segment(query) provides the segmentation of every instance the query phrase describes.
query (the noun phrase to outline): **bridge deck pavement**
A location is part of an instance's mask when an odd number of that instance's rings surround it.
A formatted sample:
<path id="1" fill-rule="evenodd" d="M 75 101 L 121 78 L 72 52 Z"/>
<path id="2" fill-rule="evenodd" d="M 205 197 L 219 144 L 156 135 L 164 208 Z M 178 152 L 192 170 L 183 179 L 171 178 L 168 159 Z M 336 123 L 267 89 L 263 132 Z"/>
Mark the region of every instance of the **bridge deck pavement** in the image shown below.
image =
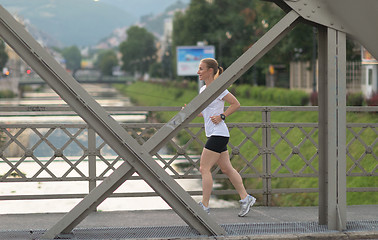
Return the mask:
<path id="1" fill-rule="evenodd" d="M 176 214 L 171 210 L 145 210 L 141 211 L 124 211 L 102 212 L 95 212 L 91 214 L 78 225 L 75 229 L 85 229 L 85 231 L 93 232 L 103 230 L 102 236 L 113 240 L 111 232 L 122 229 L 133 229 L 135 238 L 142 238 L 135 234 L 135 230 L 145 231 L 149 228 L 164 227 L 187 226 L 187 224 Z M 356 229 L 351 228 L 343 232 L 327 230 L 325 225 L 322 231 L 298 232 L 287 230 L 275 232 L 263 231 L 255 235 L 251 235 L 240 233 L 221 238 L 224 239 L 378 239 L 378 205 L 348 206 L 347 213 L 347 223 L 360 222 L 359 226 L 369 226 Z M 241 218 L 237 216 L 238 209 L 234 208 L 215 209 L 211 209 L 211 214 L 218 223 L 223 226 L 246 226 L 250 228 L 262 227 L 263 228 L 274 228 L 278 226 L 290 228 L 290 223 L 314 223 L 318 225 L 318 207 L 253 207 L 250 212 L 246 217 Z M 0 239 L 16 239 L 18 235 L 21 239 L 38 239 L 38 233 L 36 237 L 24 238 L 20 237 L 26 235 L 8 234 L 15 233 L 40 231 L 40 234 L 51 227 L 59 220 L 63 217 L 64 213 L 37 213 L 35 214 L 4 214 L 0 215 Z M 192 239 L 214 239 L 213 237 L 197 236 L 184 236 L 173 237 L 168 234 L 167 236 L 147 237 L 148 238 L 161 238 L 165 239 L 169 238 Z M 99 239 L 97 238 L 80 238 L 80 233 L 78 232 L 71 235 L 64 236 L 68 239 Z M 130 239 L 130 237 L 120 238 L 118 235 L 117 239 Z M 111 235 L 106 235 L 106 231 Z"/>

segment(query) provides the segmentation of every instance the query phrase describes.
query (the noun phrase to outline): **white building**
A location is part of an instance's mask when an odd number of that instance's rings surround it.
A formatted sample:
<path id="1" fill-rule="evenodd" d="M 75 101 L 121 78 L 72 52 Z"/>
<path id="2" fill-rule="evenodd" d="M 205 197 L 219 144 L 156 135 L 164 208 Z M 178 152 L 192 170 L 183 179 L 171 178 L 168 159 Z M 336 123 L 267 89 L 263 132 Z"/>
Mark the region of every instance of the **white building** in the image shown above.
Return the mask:
<path id="1" fill-rule="evenodd" d="M 363 93 L 366 98 L 370 98 L 371 97 L 373 93 L 377 93 L 378 91 L 378 62 L 366 49 L 362 47 L 361 49 L 362 63 L 362 68 L 361 89 Z"/>

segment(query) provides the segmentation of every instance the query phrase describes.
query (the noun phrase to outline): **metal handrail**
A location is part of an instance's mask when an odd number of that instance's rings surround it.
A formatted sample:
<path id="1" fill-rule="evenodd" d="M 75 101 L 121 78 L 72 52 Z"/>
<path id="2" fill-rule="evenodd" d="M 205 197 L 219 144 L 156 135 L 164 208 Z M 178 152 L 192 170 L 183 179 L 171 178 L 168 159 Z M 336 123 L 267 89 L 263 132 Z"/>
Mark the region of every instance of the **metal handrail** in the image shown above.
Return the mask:
<path id="1" fill-rule="evenodd" d="M 42 182 L 85 181 L 90 183 L 89 191 L 93 189 L 96 182 L 104 180 L 108 174 L 115 169 L 118 162 L 124 161 L 117 156 L 103 156 L 102 151 L 106 147 L 105 143 L 98 143 L 98 137 L 91 128 L 84 123 L 67 124 L 45 123 L 37 124 L 24 123 L 22 124 L 0 124 L 1 135 L 8 138 L 0 146 L 0 169 L 11 169 L 6 173 L 0 172 L 0 182 Z M 273 189 L 271 183 L 271 178 L 316 178 L 318 173 L 316 167 L 312 166 L 317 156 L 317 149 L 310 159 L 305 158 L 301 159 L 305 165 L 313 169 L 312 172 L 294 171 L 289 167 L 287 159 L 281 159 L 274 146 L 281 143 L 272 141 L 267 143 L 262 140 L 252 140 L 248 132 L 243 141 L 253 145 L 256 149 L 256 155 L 249 159 L 243 155 L 243 145 L 239 146 L 229 144 L 231 158 L 238 158 L 245 162 L 240 174 L 244 178 L 250 178 L 261 179 L 264 183 L 261 189 L 247 189 L 255 194 L 263 194 L 269 196 L 282 193 L 316 193 L 318 188 L 285 188 Z M 297 129 L 303 132 L 307 143 L 316 144 L 316 140 L 311 136 L 317 132 L 317 122 L 311 123 L 292 123 L 272 122 L 269 115 L 273 112 L 282 111 L 317 111 L 317 107 L 269 106 L 257 106 L 255 107 L 241 107 L 240 111 L 253 111 L 262 113 L 262 121 L 253 123 L 227 123 L 229 128 L 246 132 L 246 129 L 254 129 L 261 132 L 262 139 L 271 139 L 272 134 L 279 135 L 279 141 L 286 141 L 291 149 L 290 158 L 301 154 L 300 147 L 292 144 L 286 133 L 282 129 Z M 185 143 L 179 144 L 174 140 L 169 143 L 176 152 L 167 157 L 157 154 L 153 157 L 176 179 L 188 179 L 197 180 L 201 177 L 198 171 L 199 153 L 193 154 L 187 142 L 195 142 L 201 149 L 204 143 L 200 139 L 203 134 L 203 123 L 190 123 L 182 132 L 191 138 Z M 49 170 L 49 164 L 59 162 L 67 163 L 70 167 L 70 171 L 78 174 L 72 178 L 66 173 L 60 177 L 52 174 L 45 176 L 36 175 L 32 177 L 24 176 L 17 178 L 10 177 L 12 172 L 23 172 L 18 169 L 19 165 L 33 161 L 40 165 L 41 169 Z M 50 146 L 51 156 L 45 160 L 34 156 L 33 152 L 40 145 L 25 146 L 18 140 L 19 136 L 26 133 L 38 136 L 40 144 L 54 145 L 49 141 L 49 136 L 58 129 L 68 140 L 63 147 Z M 68 106 L 19 106 L 15 107 L 1 106 L 0 112 L 6 113 L 17 112 L 24 115 L 33 114 L 48 115 L 72 112 Z M 135 138 L 142 144 L 151 133 L 162 127 L 165 123 L 127 123 L 122 125 Z M 0 195 L 0 200 L 52 199 L 73 198 L 83 198 L 87 193 L 78 194 L 64 194 Z M 104 107 L 112 114 L 136 112 L 148 115 L 148 112 L 180 111 L 182 107 Z M 96 140 L 88 140 L 88 146 L 80 145 L 83 155 L 74 157 L 64 156 L 64 152 L 70 144 L 81 144 L 75 135 L 79 133 L 97 138 L 97 143 L 90 146 L 89 142 L 96 142 Z M 359 176 L 378 176 L 376 171 L 368 171 L 361 166 L 361 159 L 354 159 L 354 165 L 359 167 L 360 172 L 350 171 L 346 173 L 348 177 Z M 347 128 L 370 129 L 377 134 L 378 123 L 348 123 Z M 137 192 L 133 193 L 114 193 L 111 197 L 129 197 L 158 196 L 153 192 Z M 6 153 L 7 147 L 12 144 L 17 144 L 23 153 L 17 157 L 9 157 Z M 84 174 L 80 164 L 86 164 L 88 168 L 95 168 L 98 163 L 104 163 L 107 167 L 104 172 L 97 173 L 90 169 Z M 378 107 L 347 107 L 348 112 L 378 112 Z M 365 191 L 374 192 L 378 191 L 378 187 L 363 188 L 351 187 L 347 191 L 356 192 Z M 366 154 L 370 154 L 377 160 L 377 156 L 374 152 L 376 141 L 369 146 L 365 142 Z M 272 155 L 286 172 L 275 171 L 271 167 Z M 190 171 L 178 172 L 173 165 L 178 162 L 186 164 Z M 236 194 L 235 190 L 214 190 L 214 195 Z M 253 165 L 259 161 L 264 161 L 266 165 L 261 170 L 255 169 Z M 225 174 L 218 173 L 216 168 L 214 172 L 214 178 L 220 180 L 226 178 Z M 187 191 L 192 195 L 200 195 L 202 191 Z M 140 180 L 140 176 L 133 176 L 128 180 Z M 306 136 L 305 128 L 311 129 L 312 133 Z M 361 138 L 361 133 L 356 133 L 355 138 Z M 263 204 L 270 205 L 269 201 Z"/>

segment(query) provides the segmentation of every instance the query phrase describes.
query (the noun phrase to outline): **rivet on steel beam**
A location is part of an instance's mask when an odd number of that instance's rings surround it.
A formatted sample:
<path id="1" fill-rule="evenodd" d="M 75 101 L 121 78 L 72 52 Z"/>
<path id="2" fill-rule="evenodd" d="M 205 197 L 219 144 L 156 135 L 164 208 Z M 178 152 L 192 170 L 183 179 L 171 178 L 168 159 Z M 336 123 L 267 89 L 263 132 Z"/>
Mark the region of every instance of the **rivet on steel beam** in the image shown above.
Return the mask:
<path id="1" fill-rule="evenodd" d="M 372 154 L 373 151 L 371 147 L 370 146 L 366 148 L 366 154 Z"/>
<path id="2" fill-rule="evenodd" d="M 62 157 L 63 155 L 63 151 L 61 149 L 57 149 L 54 154 L 55 157 Z"/>
<path id="3" fill-rule="evenodd" d="M 258 149 L 258 155 L 261 155 L 263 151 L 263 150 L 260 146 Z"/>
<path id="4" fill-rule="evenodd" d="M 33 150 L 29 149 L 28 148 L 25 152 L 25 156 L 28 157 L 32 157 L 33 155 Z"/>
<path id="5" fill-rule="evenodd" d="M 296 146 L 297 147 L 293 147 L 292 152 L 292 154 L 299 154 L 300 151 L 298 147 Z"/>
<path id="6" fill-rule="evenodd" d="M 234 147 L 232 150 L 232 154 L 235 155 L 239 155 L 240 153 L 240 151 L 238 147 Z"/>
<path id="7" fill-rule="evenodd" d="M 180 148 L 177 150 L 177 154 L 180 155 L 184 155 L 186 153 L 185 149 Z"/>

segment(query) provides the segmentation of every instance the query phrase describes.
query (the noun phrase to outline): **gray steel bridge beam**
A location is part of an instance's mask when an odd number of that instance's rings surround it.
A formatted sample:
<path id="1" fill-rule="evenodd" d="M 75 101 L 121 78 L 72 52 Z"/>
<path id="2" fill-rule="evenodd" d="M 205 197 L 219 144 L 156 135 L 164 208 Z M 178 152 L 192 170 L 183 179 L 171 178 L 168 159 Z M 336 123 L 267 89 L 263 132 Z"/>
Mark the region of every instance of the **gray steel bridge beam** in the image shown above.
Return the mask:
<path id="1" fill-rule="evenodd" d="M 238 59 L 206 90 L 207 94 L 200 94 L 177 115 L 172 119 L 142 146 L 152 155 L 153 155 L 188 123 L 211 101 L 234 82 L 271 48 L 290 30 L 293 28 L 298 17 L 293 12 L 283 19 L 265 35 L 250 49 Z M 94 202 L 97 198 L 106 199 L 114 190 L 107 191 L 108 187 L 103 187 L 101 184 L 92 192 L 70 212 L 60 221 L 63 225 L 68 225 L 63 232 L 68 232 L 91 212 L 101 201 Z M 131 176 L 135 170 L 131 168 L 120 167 L 105 180 L 103 184 L 118 186 L 125 181 L 118 178 L 125 174 Z M 74 219 L 74 222 L 69 222 L 69 219 Z M 271 38 L 274 41 L 270 42 Z M 219 90 L 220 87 L 224 89 Z M 57 226 L 62 224 L 57 224 Z M 128 177 L 123 178 L 127 179 Z"/>
<path id="2" fill-rule="evenodd" d="M 109 192 L 114 191 L 130 175 L 124 174 L 119 177 L 120 170 L 128 169 L 124 173 L 131 173 L 129 169 L 134 168 L 138 173 L 172 208 L 188 225 L 197 230 L 200 234 L 207 235 L 225 235 L 226 231 L 222 228 L 211 218 L 203 210 L 180 185 L 165 172 L 153 159 L 149 153 L 134 139 L 85 91 L 77 81 L 64 70 L 46 50 L 42 48 L 18 22 L 2 7 L 0 7 L 0 35 L 50 86 L 53 89 L 103 138 L 113 150 L 126 161 L 115 173 L 109 180 L 104 182 L 99 190 L 93 191 L 98 192 L 102 190 Z M 54 238 L 65 229 L 69 229 L 70 225 L 75 224 L 75 219 L 66 218 L 61 222 L 45 233 L 44 238 Z M 92 211 L 93 207 L 107 197 L 106 193 L 102 198 L 98 194 L 96 199 L 91 199 L 93 195 L 88 196 L 94 204 L 91 204 L 88 210 Z M 108 184 L 109 182 L 113 183 L 113 177 L 118 179 L 115 184 Z"/>
<path id="3" fill-rule="evenodd" d="M 192 227 L 202 234 L 211 235 L 224 235 L 225 231 L 214 222 L 207 215 L 175 181 L 152 159 L 151 155 L 161 147 L 187 123 L 194 119 L 197 114 L 204 109 L 206 105 L 235 81 L 269 50 L 289 31 L 296 25 L 299 15 L 291 11 L 252 47 L 229 67 L 214 84 L 197 97 L 182 111 L 171 120 L 142 147 L 73 79 L 22 27 L 2 6 L 0 10 L 1 15 L 0 32 L 2 37 L 79 115 L 126 161 L 118 168 L 101 184 L 96 188 L 60 221 L 45 233 L 44 237 L 51 238 L 63 232 L 68 233 L 97 206 L 136 171 L 140 174 L 147 183 Z"/>
<path id="4" fill-rule="evenodd" d="M 101 184 L 95 189 L 67 214 L 52 228 L 49 231 L 55 234 L 62 232 L 68 233 L 88 215 L 121 184 L 136 171 L 132 168 L 121 166 L 113 173 Z M 282 20 L 256 43 L 253 47 L 244 54 L 221 75 L 216 82 L 225 89 L 233 83 L 284 36 L 287 32 L 293 28 L 298 17 L 293 12 Z M 222 90 L 218 90 L 215 82 L 210 86 L 216 86 L 205 90 L 206 92 L 213 91 L 207 94 L 201 94 L 194 99 L 187 107 L 171 120 L 145 143 L 143 146 L 152 156 L 154 154 L 175 135 L 181 130 L 184 125 L 188 123 L 211 101 L 213 101 L 215 96 L 219 95 Z M 225 77 L 227 73 L 230 77 Z M 269 42 L 270 39 L 275 41 Z M 125 177 L 121 179 L 122 175 Z"/>
<path id="5" fill-rule="evenodd" d="M 340 31 L 322 26 L 319 29 L 319 224 L 328 225 L 329 230 L 346 230 L 346 34 Z"/>

